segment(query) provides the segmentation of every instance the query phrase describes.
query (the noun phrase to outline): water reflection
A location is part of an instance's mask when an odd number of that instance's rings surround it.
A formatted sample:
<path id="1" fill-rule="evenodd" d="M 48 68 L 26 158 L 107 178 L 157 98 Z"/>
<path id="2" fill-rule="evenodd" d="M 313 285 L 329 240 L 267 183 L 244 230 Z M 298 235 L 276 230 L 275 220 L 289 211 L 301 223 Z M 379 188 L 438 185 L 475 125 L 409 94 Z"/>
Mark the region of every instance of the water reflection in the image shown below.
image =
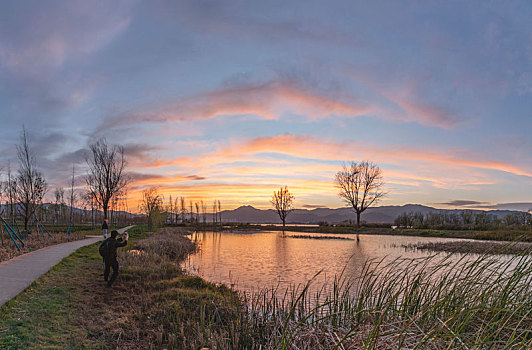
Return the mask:
<path id="1" fill-rule="evenodd" d="M 288 232 L 284 235 L 277 231 L 259 231 L 246 233 L 216 232 L 196 232 L 191 237 L 200 244 L 200 252 L 189 257 L 185 264 L 186 270 L 197 274 L 210 281 L 236 286 L 237 289 L 245 291 L 255 291 L 259 289 L 275 287 L 282 289 L 292 286 L 305 283 L 319 272 L 314 283 L 318 288 L 327 284 L 345 269 L 346 277 L 359 275 L 366 260 L 371 259 L 389 261 L 399 258 L 419 258 L 435 254 L 424 251 L 419 251 L 403 248 L 402 244 L 450 241 L 468 241 L 457 239 L 378 235 L 360 235 L 360 241 L 357 243 L 355 235 L 340 235 L 355 239 L 349 240 L 292 238 L 302 233 Z M 331 237 L 331 235 L 304 233 L 308 236 Z"/>

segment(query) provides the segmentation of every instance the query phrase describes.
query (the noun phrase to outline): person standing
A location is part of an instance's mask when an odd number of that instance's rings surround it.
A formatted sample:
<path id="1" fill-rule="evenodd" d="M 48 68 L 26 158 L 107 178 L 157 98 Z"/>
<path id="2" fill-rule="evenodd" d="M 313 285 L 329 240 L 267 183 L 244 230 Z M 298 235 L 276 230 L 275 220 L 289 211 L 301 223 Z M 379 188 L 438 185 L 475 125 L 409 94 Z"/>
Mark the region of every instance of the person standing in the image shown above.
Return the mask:
<path id="1" fill-rule="evenodd" d="M 111 233 L 111 237 L 106 240 L 106 246 L 104 258 L 105 267 L 104 272 L 104 279 L 107 283 L 107 287 L 111 287 L 118 275 L 119 265 L 117 259 L 117 248 L 126 246 L 128 241 L 129 236 L 127 231 L 125 232 L 123 241 L 120 239 L 116 239 L 118 233 L 115 229 Z M 109 278 L 110 268 L 114 269 L 110 279 Z"/>
<path id="2" fill-rule="evenodd" d="M 103 237 L 104 240 L 107 239 L 108 225 L 108 220 L 106 219 L 105 218 L 102 225 Z"/>

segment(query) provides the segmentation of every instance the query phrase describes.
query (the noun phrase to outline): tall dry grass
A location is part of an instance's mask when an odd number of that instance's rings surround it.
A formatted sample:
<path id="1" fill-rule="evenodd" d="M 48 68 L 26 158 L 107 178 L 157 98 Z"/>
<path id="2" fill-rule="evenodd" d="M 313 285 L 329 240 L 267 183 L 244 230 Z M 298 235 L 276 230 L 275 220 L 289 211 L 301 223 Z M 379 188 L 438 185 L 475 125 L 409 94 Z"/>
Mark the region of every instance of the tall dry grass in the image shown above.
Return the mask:
<path id="1" fill-rule="evenodd" d="M 68 236 L 64 232 L 60 233 L 51 232 L 51 238 L 46 232 L 44 233 L 45 237 L 42 237 L 41 233 L 33 233 L 22 237 L 25 246 L 21 245 L 19 241 L 15 239 L 20 248 L 20 252 L 13 243 L 5 231 L 3 232 L 3 242 L 0 246 L 0 262 L 8 260 L 16 256 L 30 252 L 50 245 L 83 239 L 87 233 L 75 232 Z"/>
<path id="2" fill-rule="evenodd" d="M 251 322 L 250 330 L 265 348 L 279 349 L 351 349 L 355 348 L 370 349 L 406 348 L 431 349 L 485 349 L 528 348 L 532 345 L 532 261 L 526 257 L 516 257 L 503 262 L 493 257 L 484 256 L 471 260 L 466 258 L 456 261 L 447 257 L 442 259 L 435 256 L 416 260 L 396 260 L 385 265 L 381 262 L 368 262 L 360 275 L 353 280 L 340 277 L 335 280 L 332 290 L 311 295 L 307 285 L 287 292 L 265 291 L 247 298 L 246 318 Z"/>

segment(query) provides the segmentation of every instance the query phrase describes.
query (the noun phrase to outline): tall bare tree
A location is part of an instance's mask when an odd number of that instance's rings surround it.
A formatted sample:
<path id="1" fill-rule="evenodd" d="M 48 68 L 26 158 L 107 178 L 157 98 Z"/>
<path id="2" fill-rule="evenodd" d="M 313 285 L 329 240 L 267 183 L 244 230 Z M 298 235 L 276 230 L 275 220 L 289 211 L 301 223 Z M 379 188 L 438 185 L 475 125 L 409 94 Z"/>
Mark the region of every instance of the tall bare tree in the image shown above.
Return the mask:
<path id="1" fill-rule="evenodd" d="M 94 231 L 95 227 L 95 202 L 93 193 L 90 191 L 86 191 L 85 193 L 85 197 L 87 202 L 91 209 L 90 216 L 91 214 L 90 222 L 91 220 L 91 227 Z"/>
<path id="2" fill-rule="evenodd" d="M 154 225 L 158 223 L 163 207 L 163 196 L 161 195 L 156 187 L 152 187 L 143 191 L 143 196 L 141 202 L 141 211 L 148 216 L 148 225 L 149 229 L 152 229 Z"/>
<path id="3" fill-rule="evenodd" d="M 203 200 L 200 201 L 202 220 L 204 225 L 206 224 L 207 210 L 207 206 L 204 202 Z"/>
<path id="4" fill-rule="evenodd" d="M 104 213 L 104 219 L 108 219 L 108 211 L 111 200 L 121 192 L 127 185 L 129 180 L 124 171 L 126 166 L 126 161 L 123 147 L 116 145 L 108 145 L 106 140 L 102 138 L 95 143 L 90 145 L 91 152 L 89 156 L 86 160 L 89 168 L 89 173 L 86 178 L 86 182 L 89 190 L 92 194 L 97 206 L 102 208 Z"/>
<path id="5" fill-rule="evenodd" d="M 339 191 L 338 195 L 353 208 L 357 216 L 357 226 L 360 226 L 360 219 L 361 213 L 376 203 L 386 194 L 383 190 L 384 183 L 381 170 L 376 164 L 366 161 L 357 162 L 353 161 L 348 164 L 344 164 L 342 170 L 337 172 L 335 176 L 335 184 Z"/>
<path id="6" fill-rule="evenodd" d="M 169 216 L 170 214 L 170 221 L 173 225 L 174 223 L 174 210 L 172 197 L 173 196 L 169 195 L 169 200 L 167 210 Z"/>
<path id="7" fill-rule="evenodd" d="M 220 200 L 217 200 L 218 208 L 218 219 L 221 225 L 222 222 L 221 205 L 221 204 Z"/>
<path id="8" fill-rule="evenodd" d="M 175 219 L 175 223 L 177 224 L 179 220 L 180 215 L 179 208 L 179 198 L 176 196 L 174 200 L 174 205 Z"/>
<path id="9" fill-rule="evenodd" d="M 217 204 L 216 200 L 213 201 L 213 205 L 212 220 L 213 226 L 216 225 L 217 221 Z"/>
<path id="10" fill-rule="evenodd" d="M 200 207 L 198 202 L 196 202 L 194 203 L 196 211 L 195 222 L 197 224 L 199 224 L 200 220 Z"/>
<path id="11" fill-rule="evenodd" d="M 35 158 L 29 147 L 26 131 L 24 128 L 21 137 L 21 144 L 17 146 L 17 154 L 19 161 L 19 167 L 15 186 L 16 190 L 15 195 L 16 201 L 18 205 L 19 212 L 23 219 L 24 223 L 24 229 L 27 230 L 29 222 L 35 214 L 38 207 L 41 203 L 47 189 L 47 185 L 44 176 L 37 168 Z"/>
<path id="12" fill-rule="evenodd" d="M 70 193 L 70 199 L 69 197 L 70 203 L 70 211 L 69 224 L 72 224 L 73 222 L 73 216 L 74 204 L 76 200 L 76 194 L 74 191 L 75 170 L 75 166 L 73 163 L 72 168 L 71 186 Z"/>
<path id="13" fill-rule="evenodd" d="M 181 221 L 184 225 L 185 224 L 186 218 L 187 209 L 186 208 L 185 199 L 184 197 L 180 197 L 180 207 Z"/>
<path id="14" fill-rule="evenodd" d="M 13 175 L 11 171 L 10 163 L 8 163 L 7 181 L 5 189 L 6 193 L 9 203 L 9 214 L 11 221 L 13 227 L 15 225 L 16 215 L 16 179 Z"/>
<path id="15" fill-rule="evenodd" d="M 55 209 L 55 211 L 54 209 L 55 215 L 56 223 L 60 223 L 60 218 L 63 219 L 63 215 L 64 195 L 64 189 L 61 187 L 56 187 L 53 192 L 55 201 L 54 205 Z"/>
<path id="16" fill-rule="evenodd" d="M 293 202 L 295 198 L 290 192 L 286 186 L 283 188 L 282 186 L 278 191 L 274 191 L 272 197 L 271 202 L 273 206 L 277 212 L 282 222 L 284 228 L 286 224 L 286 218 L 289 213 L 293 210 Z"/>

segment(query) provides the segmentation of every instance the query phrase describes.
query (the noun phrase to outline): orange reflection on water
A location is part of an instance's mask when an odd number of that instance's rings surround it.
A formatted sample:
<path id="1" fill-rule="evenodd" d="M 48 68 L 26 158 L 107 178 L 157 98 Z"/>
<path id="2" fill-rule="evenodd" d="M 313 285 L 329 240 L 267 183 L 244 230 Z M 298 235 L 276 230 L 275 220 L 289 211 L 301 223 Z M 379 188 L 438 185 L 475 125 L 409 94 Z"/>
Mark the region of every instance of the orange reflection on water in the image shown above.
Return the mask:
<path id="1" fill-rule="evenodd" d="M 399 258 L 413 258 L 424 257 L 435 254 L 403 248 L 402 244 L 446 241 L 458 239 L 378 235 L 361 235 L 360 243 L 354 239 L 356 235 L 336 235 L 339 237 L 352 239 L 317 239 L 295 238 L 291 236 L 312 236 L 331 237 L 331 235 L 289 232 L 265 231 L 254 231 L 249 233 L 215 232 L 197 232 L 190 237 L 199 243 L 201 251 L 189 257 L 184 267 L 190 272 L 195 273 L 210 281 L 235 286 L 238 290 L 252 292 L 267 288 L 277 287 L 281 290 L 305 283 L 319 273 L 312 283 L 314 290 L 330 284 L 335 276 L 343 273 L 347 278 L 359 275 L 365 262 L 371 259 L 389 261 Z"/>

